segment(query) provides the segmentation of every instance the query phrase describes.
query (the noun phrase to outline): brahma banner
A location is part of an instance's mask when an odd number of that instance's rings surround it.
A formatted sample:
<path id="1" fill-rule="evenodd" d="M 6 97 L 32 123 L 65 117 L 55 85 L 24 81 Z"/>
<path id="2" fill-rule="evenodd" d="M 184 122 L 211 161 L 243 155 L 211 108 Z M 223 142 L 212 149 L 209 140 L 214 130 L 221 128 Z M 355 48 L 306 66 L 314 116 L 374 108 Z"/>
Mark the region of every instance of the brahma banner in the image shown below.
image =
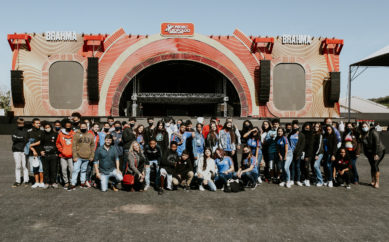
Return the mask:
<path id="1" fill-rule="evenodd" d="M 162 23 L 161 26 L 161 35 L 164 36 L 192 36 L 194 33 L 194 24 L 190 23 Z"/>

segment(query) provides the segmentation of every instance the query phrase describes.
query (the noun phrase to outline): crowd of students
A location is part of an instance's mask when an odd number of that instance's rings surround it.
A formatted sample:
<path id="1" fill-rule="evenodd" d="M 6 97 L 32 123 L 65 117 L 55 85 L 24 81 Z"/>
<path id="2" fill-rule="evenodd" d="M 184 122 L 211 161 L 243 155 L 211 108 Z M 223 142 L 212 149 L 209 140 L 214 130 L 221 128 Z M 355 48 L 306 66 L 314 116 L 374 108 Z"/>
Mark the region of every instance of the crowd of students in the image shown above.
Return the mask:
<path id="1" fill-rule="evenodd" d="M 72 117 L 52 123 L 33 118 L 31 129 L 26 129 L 22 118 L 17 118 L 17 127 L 12 135 L 16 182 L 13 187 L 24 185 L 34 188 L 58 188 L 60 183 L 67 191 L 75 190 L 77 186 L 87 189 L 93 187 L 107 191 L 111 180 L 111 188 L 115 191 L 121 189 L 127 191 L 145 191 L 153 187 L 160 195 L 166 190 L 174 190 L 180 187 L 186 190 L 194 189 L 215 191 L 219 189 L 227 191 L 231 181 L 238 181 L 244 187 L 254 189 L 263 181 L 289 188 L 294 185 L 301 186 L 344 186 L 350 190 L 350 183 L 359 184 L 357 161 L 362 148 L 371 165 L 371 185 L 375 188 L 379 187 L 379 165 L 385 154 L 385 148 L 377 131 L 366 123 L 362 123 L 357 127 L 352 123 L 348 123 L 341 129 L 328 118 L 322 123 L 304 123 L 301 129 L 297 119 L 281 128 L 279 119 L 264 120 L 261 127 L 256 127 L 248 120 L 244 121 L 241 131 L 230 117 L 222 126 L 219 119 L 211 118 L 208 124 L 204 124 L 204 118 L 198 118 L 194 126 L 190 120 L 185 121 L 166 118 L 155 123 L 153 118 L 147 118 L 147 128 L 132 117 L 126 122 L 115 121 L 113 117 L 108 117 L 106 124 L 92 123 L 87 119 L 83 119 L 79 113 L 73 113 Z M 30 181 L 29 173 L 34 174 L 34 181 Z"/>

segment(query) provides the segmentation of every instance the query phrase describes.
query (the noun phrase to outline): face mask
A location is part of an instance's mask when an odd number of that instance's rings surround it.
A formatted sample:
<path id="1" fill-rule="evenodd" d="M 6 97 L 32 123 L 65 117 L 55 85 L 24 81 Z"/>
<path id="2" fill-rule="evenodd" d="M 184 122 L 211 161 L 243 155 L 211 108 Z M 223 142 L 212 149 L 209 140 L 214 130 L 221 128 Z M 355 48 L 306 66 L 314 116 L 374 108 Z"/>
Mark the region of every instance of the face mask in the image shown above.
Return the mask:
<path id="1" fill-rule="evenodd" d="M 153 122 L 149 122 L 148 125 L 151 126 L 153 125 Z"/>
<path id="2" fill-rule="evenodd" d="M 77 122 L 73 122 L 73 125 L 78 126 L 78 125 L 80 122 L 78 120 Z"/>
<path id="3" fill-rule="evenodd" d="M 18 126 L 19 131 L 20 130 L 23 130 L 24 126 Z"/>
<path id="4" fill-rule="evenodd" d="M 81 132 L 84 133 L 88 130 L 86 129 L 80 129 Z"/>
<path id="5" fill-rule="evenodd" d="M 71 131 L 71 128 L 65 128 L 66 131 L 69 132 Z"/>
<path id="6" fill-rule="evenodd" d="M 51 128 L 47 128 L 46 130 L 45 128 L 45 132 L 49 133 L 51 130 Z"/>
<path id="7" fill-rule="evenodd" d="M 109 130 L 109 128 L 104 128 L 104 132 L 106 132 L 106 134 Z"/>
<path id="8" fill-rule="evenodd" d="M 121 127 L 115 127 L 116 132 L 117 131 L 120 131 L 121 129 Z"/>
<path id="9" fill-rule="evenodd" d="M 170 123 L 168 123 L 167 122 L 166 127 L 170 127 Z"/>
<path id="10" fill-rule="evenodd" d="M 135 124 L 130 123 L 130 127 L 132 128 L 136 125 Z"/>
<path id="11" fill-rule="evenodd" d="M 362 129 L 366 134 L 369 130 L 369 128 L 367 127 L 363 127 Z"/>
<path id="12" fill-rule="evenodd" d="M 60 127 L 55 127 L 55 130 L 58 131 L 62 128 Z"/>
<path id="13" fill-rule="evenodd" d="M 109 123 L 111 127 L 114 123 L 115 122 L 109 122 Z"/>
<path id="14" fill-rule="evenodd" d="M 291 132 L 291 129 L 286 129 L 286 132 L 289 133 Z"/>

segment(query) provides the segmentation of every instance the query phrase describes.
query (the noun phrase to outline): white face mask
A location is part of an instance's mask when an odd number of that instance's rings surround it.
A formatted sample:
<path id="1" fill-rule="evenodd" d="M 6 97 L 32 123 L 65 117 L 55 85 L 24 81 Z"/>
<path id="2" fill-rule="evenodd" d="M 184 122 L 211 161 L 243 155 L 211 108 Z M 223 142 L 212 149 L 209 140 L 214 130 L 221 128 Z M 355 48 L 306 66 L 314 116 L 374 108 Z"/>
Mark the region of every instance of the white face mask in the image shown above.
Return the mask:
<path id="1" fill-rule="evenodd" d="M 365 132 L 368 132 L 369 130 L 369 128 L 368 127 L 364 127 L 361 129 Z"/>
<path id="2" fill-rule="evenodd" d="M 49 133 L 51 130 L 52 129 L 49 128 L 45 129 L 45 131 Z"/>

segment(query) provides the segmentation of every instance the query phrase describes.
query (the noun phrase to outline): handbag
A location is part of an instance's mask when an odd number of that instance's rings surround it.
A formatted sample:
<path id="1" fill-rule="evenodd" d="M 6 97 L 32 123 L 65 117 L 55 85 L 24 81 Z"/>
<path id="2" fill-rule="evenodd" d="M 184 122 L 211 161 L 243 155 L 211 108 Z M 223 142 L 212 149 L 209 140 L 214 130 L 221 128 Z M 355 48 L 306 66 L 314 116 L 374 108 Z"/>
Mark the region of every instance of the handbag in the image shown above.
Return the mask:
<path id="1" fill-rule="evenodd" d="M 130 174 L 127 174 L 128 168 L 128 163 L 127 161 L 126 168 L 123 178 L 123 181 L 122 181 L 124 185 L 134 185 L 135 179 L 134 175 Z M 137 161 L 135 156 L 134 155 L 135 166 L 137 166 Z"/>

